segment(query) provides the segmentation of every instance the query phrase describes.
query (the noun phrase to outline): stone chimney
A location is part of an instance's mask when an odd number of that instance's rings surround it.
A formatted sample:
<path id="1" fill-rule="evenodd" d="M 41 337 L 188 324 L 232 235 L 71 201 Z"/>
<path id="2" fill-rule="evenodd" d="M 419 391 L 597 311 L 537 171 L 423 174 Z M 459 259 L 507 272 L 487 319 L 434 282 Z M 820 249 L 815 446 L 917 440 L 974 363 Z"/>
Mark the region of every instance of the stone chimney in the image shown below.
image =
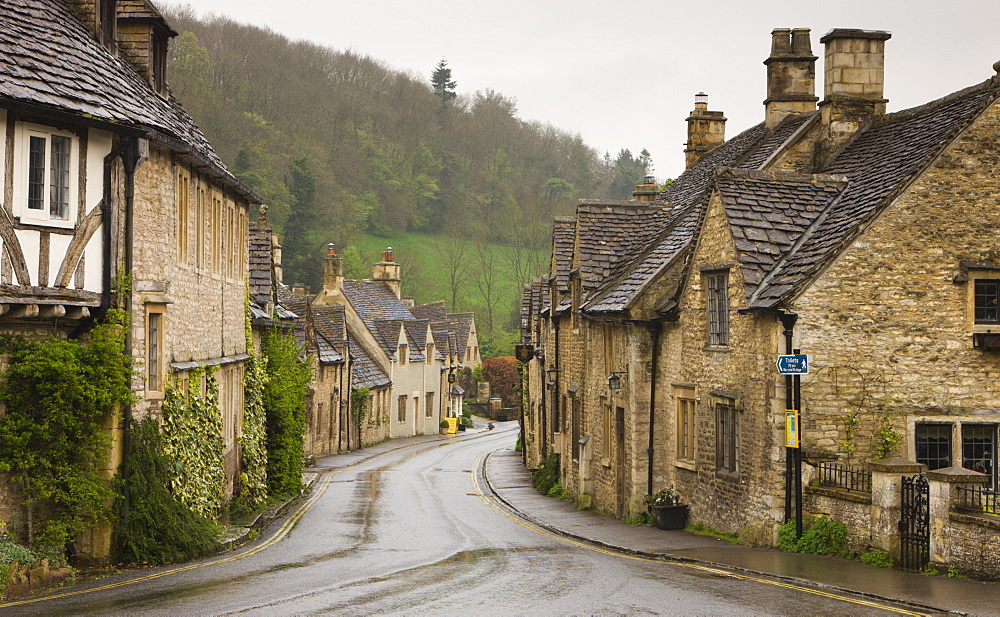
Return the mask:
<path id="1" fill-rule="evenodd" d="M 887 101 L 884 97 L 884 44 L 892 35 L 886 31 L 850 29 L 833 29 L 820 40 L 825 46 L 825 75 L 824 100 L 819 104 L 826 133 L 819 163 L 823 164 L 830 154 L 835 153 L 845 141 L 869 124 L 872 118 L 885 113 Z"/>
<path id="2" fill-rule="evenodd" d="M 695 97 L 695 108 L 687 119 L 688 127 L 688 139 L 685 150 L 686 160 L 686 168 L 690 168 L 705 154 L 724 142 L 725 123 L 727 119 L 723 116 L 723 112 L 713 111 L 708 111 L 708 95 L 700 91 Z"/>
<path id="3" fill-rule="evenodd" d="M 272 262 L 275 279 L 279 283 L 283 283 L 282 247 L 279 243 L 277 233 L 271 233 L 271 244 Z"/>
<path id="4" fill-rule="evenodd" d="M 646 202 L 651 202 L 656 200 L 661 192 L 659 185 L 655 181 L 655 177 L 651 175 L 645 176 L 643 184 L 637 185 L 635 190 L 632 195 L 633 199 Z"/>
<path id="5" fill-rule="evenodd" d="M 391 246 L 382 252 L 382 261 L 373 265 L 372 274 L 372 279 L 376 281 L 385 281 L 393 291 L 398 300 L 401 296 L 400 285 L 400 266 L 393 259 L 393 250 Z"/>
<path id="6" fill-rule="evenodd" d="M 342 289 L 344 279 L 342 271 L 342 258 L 336 255 L 334 243 L 328 243 L 328 250 L 325 262 L 324 279 L 324 292 L 330 292 Z"/>
<path id="7" fill-rule="evenodd" d="M 811 53 L 810 28 L 779 28 L 772 31 L 772 47 L 770 57 L 763 62 L 767 67 L 767 98 L 764 102 L 766 111 L 765 118 L 765 126 L 770 129 L 776 127 L 787 115 L 805 113 L 815 110 L 818 99 L 815 95 L 815 62 L 818 58 Z"/>

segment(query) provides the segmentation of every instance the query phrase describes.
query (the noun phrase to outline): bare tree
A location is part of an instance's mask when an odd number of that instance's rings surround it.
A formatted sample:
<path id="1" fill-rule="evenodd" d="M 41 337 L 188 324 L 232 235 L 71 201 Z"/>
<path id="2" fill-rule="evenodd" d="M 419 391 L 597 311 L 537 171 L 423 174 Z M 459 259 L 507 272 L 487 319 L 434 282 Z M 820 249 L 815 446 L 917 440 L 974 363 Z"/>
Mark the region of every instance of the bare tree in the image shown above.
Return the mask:
<path id="1" fill-rule="evenodd" d="M 459 299 L 462 292 L 467 286 L 469 279 L 469 247 L 467 242 L 454 237 L 438 236 L 432 242 L 434 250 L 443 266 L 445 291 L 450 299 L 450 307 L 453 312 L 459 310 Z"/>

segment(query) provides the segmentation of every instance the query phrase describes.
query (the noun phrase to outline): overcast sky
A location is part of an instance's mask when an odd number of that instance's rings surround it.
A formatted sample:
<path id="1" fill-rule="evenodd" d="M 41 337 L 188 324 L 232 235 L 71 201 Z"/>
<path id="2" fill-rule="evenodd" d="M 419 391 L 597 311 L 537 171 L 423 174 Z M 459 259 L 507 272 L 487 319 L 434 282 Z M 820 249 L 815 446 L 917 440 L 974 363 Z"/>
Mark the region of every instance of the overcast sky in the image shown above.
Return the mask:
<path id="1" fill-rule="evenodd" d="M 913 107 L 989 78 L 1000 55 L 1000 0 L 838 0 L 794 2 L 737 0 L 678 1 L 590 0 L 350 0 L 199 0 L 191 3 L 199 14 L 215 13 L 271 29 L 294 39 L 306 39 L 338 49 L 351 49 L 384 61 L 389 66 L 427 79 L 440 58 L 446 58 L 462 95 L 489 87 L 517 100 L 521 119 L 542 121 L 580 135 L 592 147 L 615 156 L 620 148 L 651 151 L 658 178 L 675 177 L 683 170 L 683 144 L 686 138 L 686 119 L 698 91 L 709 94 L 709 109 L 726 112 L 728 138 L 763 120 L 763 101 L 766 91 L 764 59 L 769 55 L 772 28 L 811 27 L 814 55 L 819 56 L 817 95 L 822 97 L 822 35 L 834 27 L 888 30 L 893 36 L 886 44 L 886 93 L 891 111 Z"/>

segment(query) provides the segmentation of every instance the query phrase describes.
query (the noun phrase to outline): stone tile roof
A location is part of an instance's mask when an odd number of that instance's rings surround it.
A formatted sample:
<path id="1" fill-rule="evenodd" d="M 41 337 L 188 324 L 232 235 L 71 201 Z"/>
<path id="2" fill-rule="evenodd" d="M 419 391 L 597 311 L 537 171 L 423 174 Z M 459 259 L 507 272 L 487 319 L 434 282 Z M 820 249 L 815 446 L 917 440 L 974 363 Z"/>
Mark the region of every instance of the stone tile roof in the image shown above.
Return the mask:
<path id="1" fill-rule="evenodd" d="M 389 286 L 383 281 L 366 281 L 344 280 L 341 290 L 368 329 L 388 354 L 394 356 L 396 352 L 396 336 L 398 332 L 399 322 L 412 321 L 416 319 L 410 311 L 395 295 Z M 392 332 L 392 325 L 388 322 L 395 322 L 396 329 Z"/>
<path id="2" fill-rule="evenodd" d="M 469 345 L 469 341 L 472 331 L 475 315 L 469 311 L 464 313 L 451 313 L 448 317 L 448 321 L 455 336 L 455 342 L 460 359 L 464 357 L 465 348 Z"/>
<path id="3" fill-rule="evenodd" d="M 575 217 L 555 217 L 553 221 L 553 234 L 552 249 L 553 269 L 559 291 L 568 291 L 568 277 L 573 261 L 573 252 L 576 221 Z"/>
<path id="4" fill-rule="evenodd" d="M 623 259 L 628 257 L 629 247 L 648 243 L 650 237 L 655 235 L 664 216 L 664 207 L 640 201 L 615 201 L 581 200 L 577 208 L 576 223 L 576 248 L 573 266 L 579 268 L 583 288 L 595 288 L 605 281 Z"/>
<path id="5" fill-rule="evenodd" d="M 265 225 L 261 225 L 255 222 L 249 225 L 249 264 L 248 281 L 250 300 L 262 306 L 266 306 L 274 301 L 274 289 L 272 284 L 273 274 L 273 261 L 271 246 L 271 228 Z"/>
<path id="6" fill-rule="evenodd" d="M 159 21 L 170 30 L 171 35 L 176 36 L 177 33 L 171 29 L 164 19 L 162 15 L 150 1 L 146 0 L 117 0 L 116 5 L 117 7 L 118 19 L 139 19 Z"/>
<path id="7" fill-rule="evenodd" d="M 824 173 L 847 176 L 849 184 L 840 200 L 831 205 L 820 222 L 776 269 L 752 299 L 754 307 L 774 307 L 799 292 L 889 205 L 958 134 L 964 129 L 989 105 L 1000 98 L 1000 87 L 992 80 L 919 107 L 884 116 L 846 146 L 824 169 Z"/>
<path id="8" fill-rule="evenodd" d="M 383 388 L 391 385 L 391 381 L 353 336 L 349 334 L 348 338 L 349 352 L 351 363 L 350 377 L 352 390 L 366 387 L 372 389 Z"/>
<path id="9" fill-rule="evenodd" d="M 616 312 L 626 310 L 637 295 L 666 265 L 679 256 L 692 240 L 703 210 L 713 177 L 713 171 L 719 167 L 739 166 L 741 160 L 751 153 L 768 133 L 763 124 L 759 124 L 712 150 L 670 184 L 660 196 L 660 200 L 673 207 L 664 209 L 657 219 L 657 232 L 651 241 L 635 244 L 619 270 L 611 273 L 606 285 L 584 303 L 583 309 L 590 312 Z M 781 145 L 772 143 L 769 148 L 776 149 Z"/>
<path id="10" fill-rule="evenodd" d="M 767 275 L 821 215 L 842 193 L 847 183 L 843 176 L 815 176 L 776 172 L 723 168 L 718 170 L 715 184 L 725 211 L 741 268 L 748 299 Z"/>
<path id="11" fill-rule="evenodd" d="M 317 349 L 321 363 L 338 363 L 344 361 L 344 344 L 346 340 L 346 324 L 345 309 L 343 305 L 311 306 L 311 312 L 316 338 Z"/>
<path id="12" fill-rule="evenodd" d="M 780 122 L 769 135 L 762 140 L 759 147 L 752 151 L 739 166 L 748 169 L 759 169 L 777 152 L 801 130 L 806 130 L 811 123 L 819 119 L 819 112 L 809 112 L 811 113 L 789 115 Z"/>
<path id="13" fill-rule="evenodd" d="M 435 344 L 435 356 L 443 359 L 447 353 L 458 353 L 458 347 L 455 338 L 455 334 L 452 329 L 452 324 L 445 320 L 431 321 L 430 326 Z"/>
<path id="14" fill-rule="evenodd" d="M 232 176 L 191 118 L 172 95 L 164 97 L 156 93 L 128 62 L 109 53 L 60 0 L 2 0 L 0 7 L 0 98 L 77 115 L 81 121 L 141 130 L 151 138 L 181 151 L 189 151 L 225 181 L 255 204 L 261 200 Z"/>
<path id="15" fill-rule="evenodd" d="M 448 316 L 444 299 L 439 301 L 433 302 L 415 306 L 410 308 L 410 312 L 418 319 L 444 319 Z"/>

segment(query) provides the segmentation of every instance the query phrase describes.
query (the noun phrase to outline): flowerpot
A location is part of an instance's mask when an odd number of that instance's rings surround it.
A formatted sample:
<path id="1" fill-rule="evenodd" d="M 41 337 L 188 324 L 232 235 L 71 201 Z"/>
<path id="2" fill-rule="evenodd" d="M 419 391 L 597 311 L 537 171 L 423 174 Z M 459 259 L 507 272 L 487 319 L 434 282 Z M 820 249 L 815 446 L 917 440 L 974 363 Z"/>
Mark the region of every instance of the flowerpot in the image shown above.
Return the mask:
<path id="1" fill-rule="evenodd" d="M 681 505 L 661 506 L 652 506 L 657 528 L 665 530 L 682 529 L 685 527 L 688 511 L 688 504 L 679 504 Z"/>
<path id="2" fill-rule="evenodd" d="M 458 423 L 457 430 L 461 432 L 467 431 L 466 430 L 466 425 L 460 423 L 459 425 Z"/>

